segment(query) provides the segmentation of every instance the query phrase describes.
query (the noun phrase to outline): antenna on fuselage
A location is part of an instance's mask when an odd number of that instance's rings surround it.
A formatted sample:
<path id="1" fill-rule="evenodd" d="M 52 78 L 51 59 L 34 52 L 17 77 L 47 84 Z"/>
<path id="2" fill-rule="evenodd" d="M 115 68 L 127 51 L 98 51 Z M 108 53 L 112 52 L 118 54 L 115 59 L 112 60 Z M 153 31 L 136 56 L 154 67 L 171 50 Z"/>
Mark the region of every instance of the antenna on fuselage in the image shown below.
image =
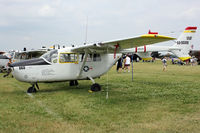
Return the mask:
<path id="1" fill-rule="evenodd" d="M 86 18 L 86 27 L 85 31 L 86 29 L 85 34 L 85 40 L 84 45 L 88 44 L 87 43 L 87 36 L 88 32 L 87 34 L 88 30 L 88 15 Z"/>

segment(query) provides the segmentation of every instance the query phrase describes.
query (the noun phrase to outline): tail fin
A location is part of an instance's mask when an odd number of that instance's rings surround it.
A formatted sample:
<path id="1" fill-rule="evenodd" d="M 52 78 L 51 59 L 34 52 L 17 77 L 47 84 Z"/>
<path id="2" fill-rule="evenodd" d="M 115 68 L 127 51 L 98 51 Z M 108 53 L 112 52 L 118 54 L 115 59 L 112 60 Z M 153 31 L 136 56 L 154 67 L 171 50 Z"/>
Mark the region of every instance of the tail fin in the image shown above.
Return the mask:
<path id="1" fill-rule="evenodd" d="M 177 56 L 183 61 L 187 60 L 191 58 L 189 54 L 189 51 L 192 49 L 193 45 L 192 46 L 191 42 L 197 29 L 197 27 L 187 27 L 184 31 L 180 36 L 174 45 L 170 48 L 172 53 L 173 53 Z"/>

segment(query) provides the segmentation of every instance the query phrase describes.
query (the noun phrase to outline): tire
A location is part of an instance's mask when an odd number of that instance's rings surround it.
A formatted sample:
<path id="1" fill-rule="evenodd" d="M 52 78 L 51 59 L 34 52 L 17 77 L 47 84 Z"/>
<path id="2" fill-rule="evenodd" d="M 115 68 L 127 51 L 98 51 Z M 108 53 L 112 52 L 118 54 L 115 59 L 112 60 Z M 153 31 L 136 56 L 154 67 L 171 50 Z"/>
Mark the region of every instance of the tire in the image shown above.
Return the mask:
<path id="1" fill-rule="evenodd" d="M 69 84 L 69 86 L 74 86 L 74 81 L 70 81 Z"/>
<path id="2" fill-rule="evenodd" d="M 101 86 L 98 84 L 96 83 L 91 86 L 91 91 L 96 92 L 101 91 Z"/>
<path id="3" fill-rule="evenodd" d="M 27 91 L 27 93 L 36 93 L 37 92 L 35 88 L 36 87 L 29 87 Z"/>
<path id="4" fill-rule="evenodd" d="M 75 87 L 76 86 L 78 86 L 78 81 L 76 79 L 74 82 Z"/>

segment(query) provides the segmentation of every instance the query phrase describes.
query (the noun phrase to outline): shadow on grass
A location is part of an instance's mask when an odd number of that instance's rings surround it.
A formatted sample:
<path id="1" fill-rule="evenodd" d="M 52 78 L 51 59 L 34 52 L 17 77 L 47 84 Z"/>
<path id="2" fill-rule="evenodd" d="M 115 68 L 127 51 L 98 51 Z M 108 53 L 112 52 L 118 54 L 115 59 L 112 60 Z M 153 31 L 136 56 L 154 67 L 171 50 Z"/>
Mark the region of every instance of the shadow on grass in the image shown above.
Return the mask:
<path id="1" fill-rule="evenodd" d="M 64 92 L 77 93 L 77 91 L 87 91 L 89 87 L 88 85 L 82 85 L 74 86 L 70 86 L 62 83 L 60 84 L 57 83 L 53 84 L 52 85 L 50 84 L 46 85 L 44 89 L 40 87 L 42 89 L 38 90 L 38 93 L 45 93 L 58 92 L 62 92 L 62 91 Z"/>

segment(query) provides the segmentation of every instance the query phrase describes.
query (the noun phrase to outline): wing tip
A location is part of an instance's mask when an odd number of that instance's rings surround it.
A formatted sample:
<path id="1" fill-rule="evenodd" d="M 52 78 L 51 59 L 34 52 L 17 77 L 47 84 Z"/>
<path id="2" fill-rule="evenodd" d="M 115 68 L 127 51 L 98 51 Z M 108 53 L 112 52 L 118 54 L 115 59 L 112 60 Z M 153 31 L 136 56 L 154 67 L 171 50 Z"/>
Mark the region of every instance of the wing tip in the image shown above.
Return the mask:
<path id="1" fill-rule="evenodd" d="M 159 38 L 171 40 L 175 40 L 176 38 L 171 37 L 157 34 L 143 34 L 145 35 L 141 35 L 141 37 L 146 38 Z"/>

